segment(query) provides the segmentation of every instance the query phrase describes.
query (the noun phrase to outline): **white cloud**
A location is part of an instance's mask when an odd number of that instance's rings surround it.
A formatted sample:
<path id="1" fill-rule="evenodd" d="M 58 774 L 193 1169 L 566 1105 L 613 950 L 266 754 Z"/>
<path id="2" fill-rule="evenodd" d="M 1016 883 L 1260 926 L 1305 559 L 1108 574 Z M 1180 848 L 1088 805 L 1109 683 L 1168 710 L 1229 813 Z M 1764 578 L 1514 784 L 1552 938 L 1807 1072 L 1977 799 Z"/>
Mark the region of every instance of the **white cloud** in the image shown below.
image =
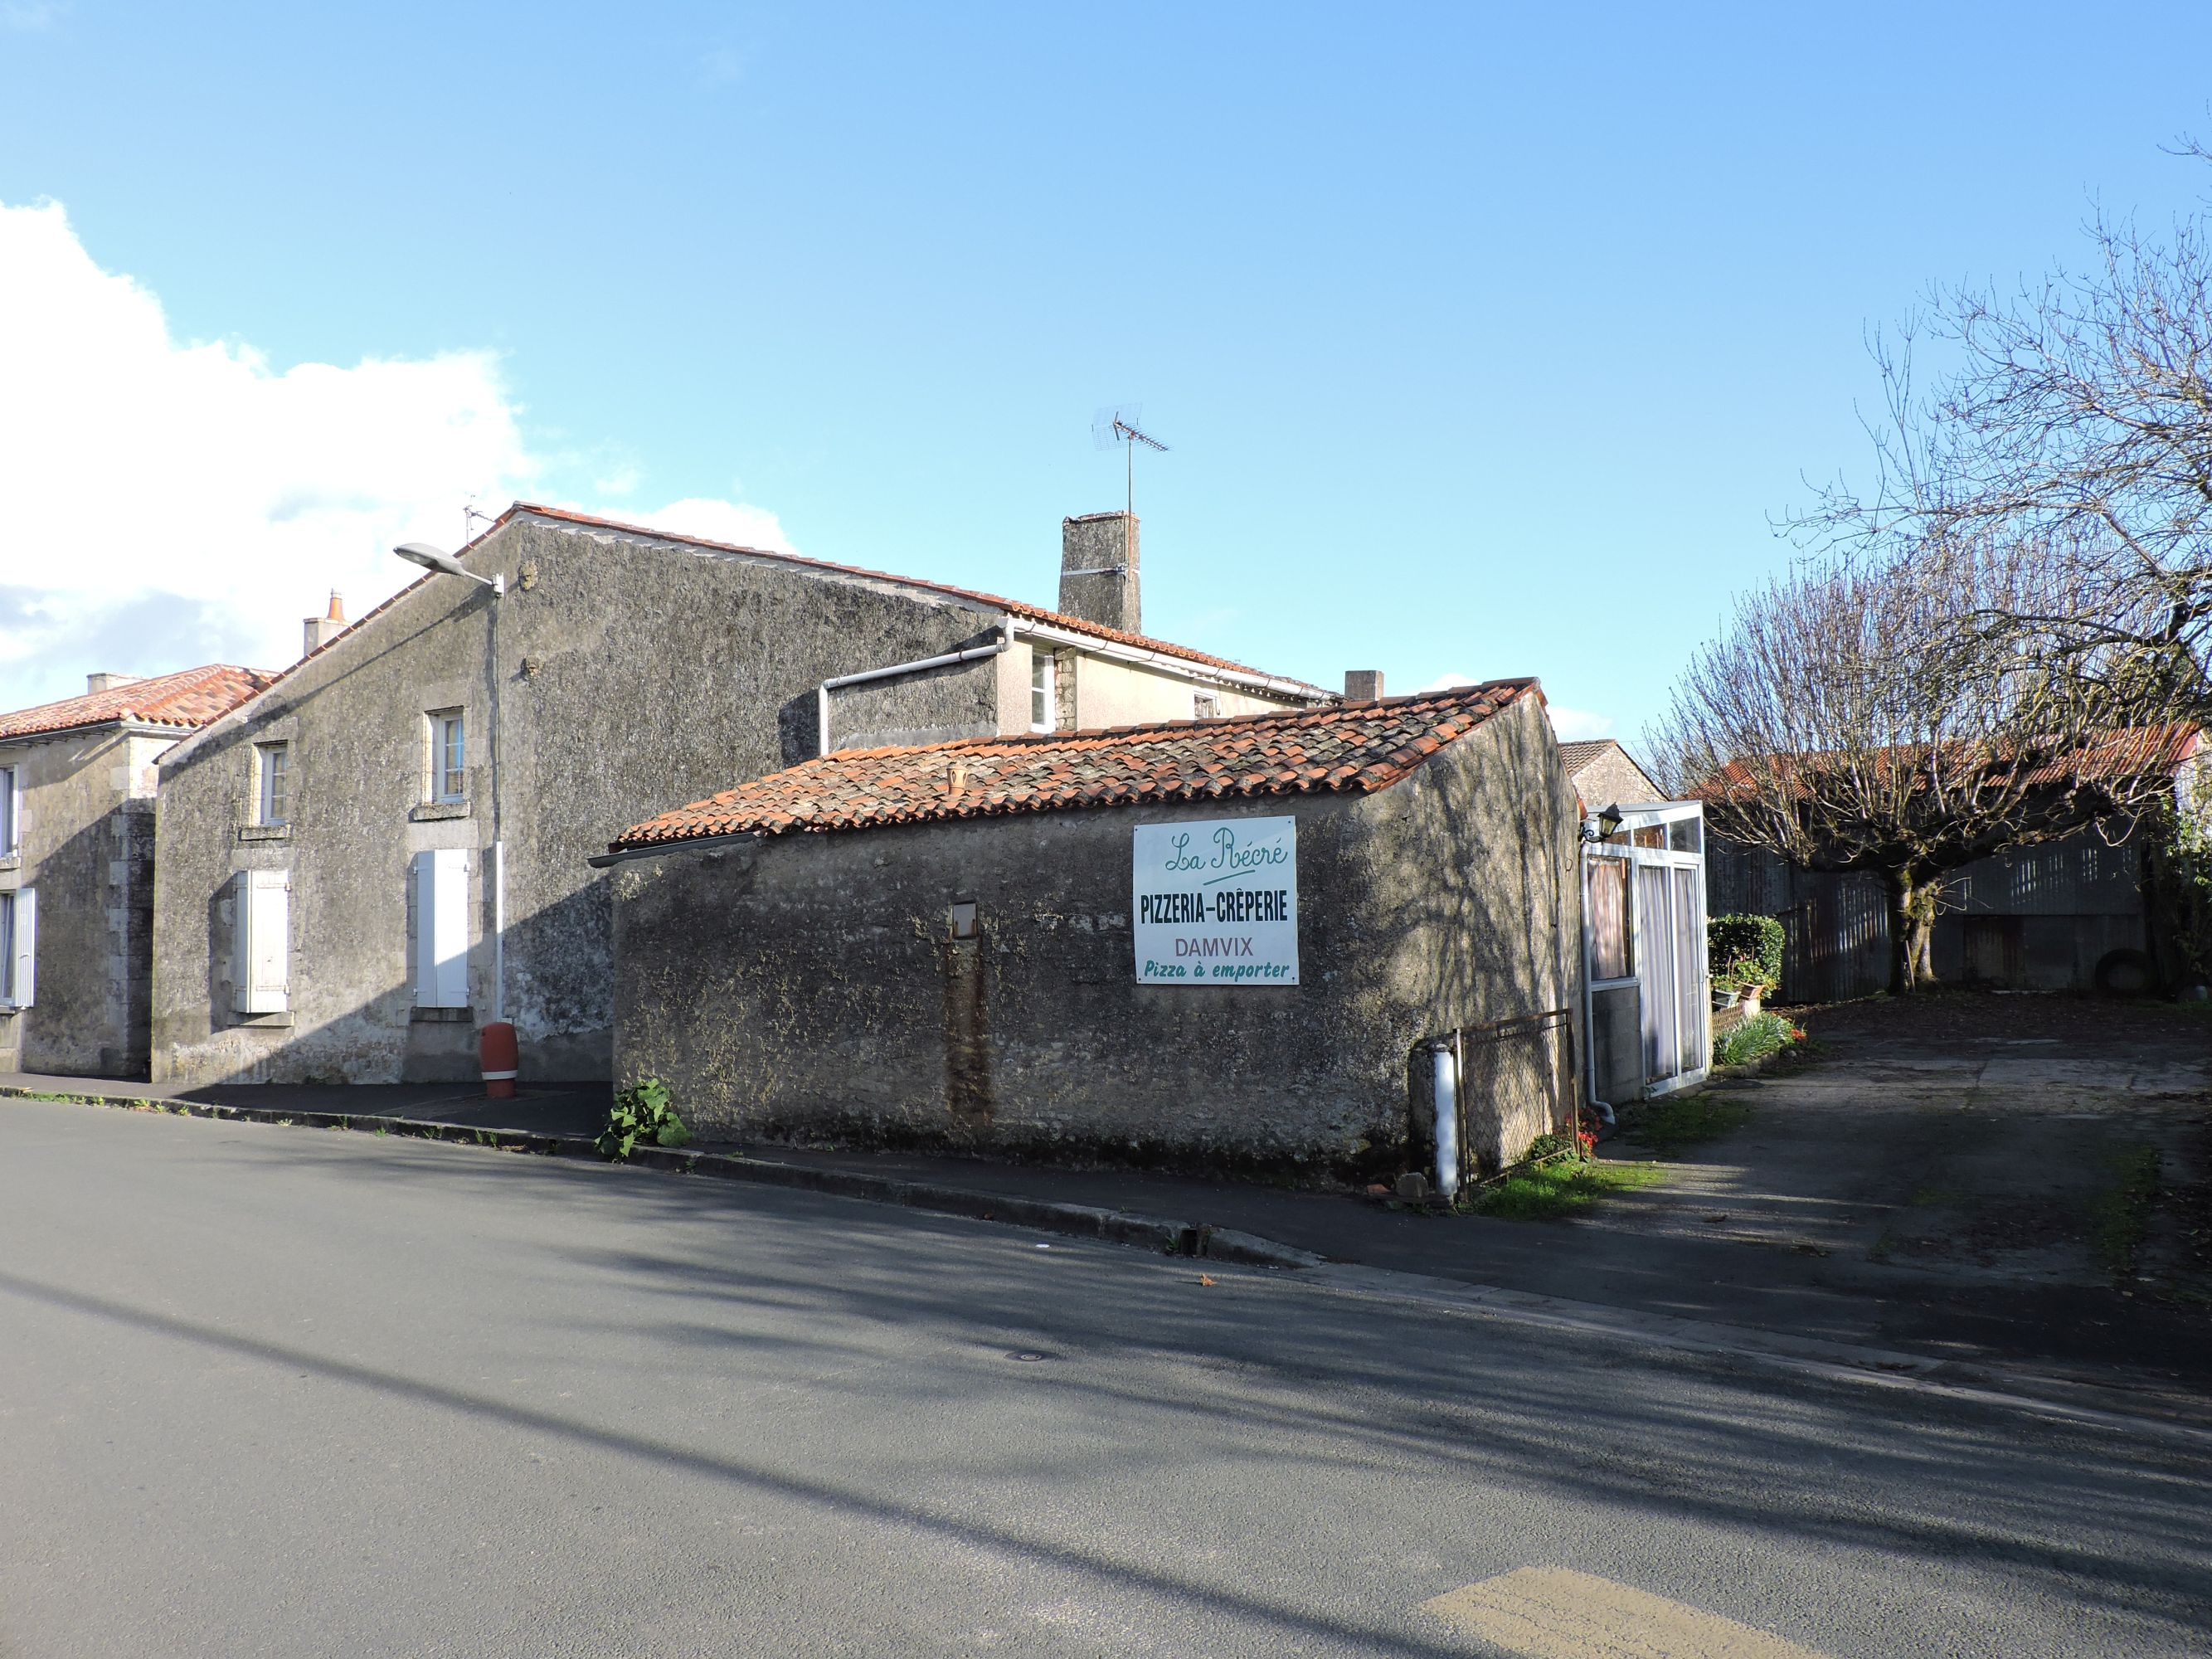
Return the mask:
<path id="1" fill-rule="evenodd" d="M 681 536 L 771 551 L 795 552 L 775 514 L 764 509 L 719 499 L 686 498 L 650 513 L 609 511 L 601 515 Z"/>
<path id="2" fill-rule="evenodd" d="M 159 672 L 214 659 L 282 668 L 299 655 L 301 617 L 320 612 L 333 586 L 357 617 L 415 574 L 387 551 L 398 541 L 459 542 L 464 504 L 475 500 L 494 511 L 541 477 L 547 465 L 528 447 L 494 356 L 480 351 L 277 368 L 245 343 L 179 343 L 156 296 L 129 276 L 101 270 L 79 242 L 59 204 L 0 208 L 0 710 L 81 693 L 88 670 Z M 718 538 L 787 546 L 772 514 L 727 502 L 696 501 L 645 517 Z"/>
<path id="3" fill-rule="evenodd" d="M 1585 741 L 1610 736 L 1615 723 L 1612 719 L 1595 713 L 1567 708 L 1554 702 L 1547 702 L 1547 713 L 1559 741 Z M 1479 684 L 1474 677 L 1456 672 L 1447 672 L 1421 689 L 1431 691 Z"/>
<path id="4" fill-rule="evenodd" d="M 1579 710 L 1553 703 L 1547 708 L 1557 737 L 1560 741 L 1577 741 L 1597 739 L 1612 735 L 1615 722 L 1610 718 L 1588 711 Z"/>

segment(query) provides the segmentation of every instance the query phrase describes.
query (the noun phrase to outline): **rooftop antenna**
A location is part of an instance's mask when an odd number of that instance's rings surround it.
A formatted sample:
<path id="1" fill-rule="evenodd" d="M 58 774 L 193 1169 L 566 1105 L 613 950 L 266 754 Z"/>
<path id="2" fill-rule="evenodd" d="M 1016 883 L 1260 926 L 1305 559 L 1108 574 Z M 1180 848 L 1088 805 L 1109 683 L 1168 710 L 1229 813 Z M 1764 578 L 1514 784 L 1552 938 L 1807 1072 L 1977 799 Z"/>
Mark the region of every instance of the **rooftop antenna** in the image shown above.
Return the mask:
<path id="1" fill-rule="evenodd" d="M 475 523 L 479 520 L 488 526 L 495 526 L 497 522 L 496 517 L 479 509 L 471 499 L 464 507 L 464 532 L 462 541 L 464 546 L 475 538 Z"/>
<path id="2" fill-rule="evenodd" d="M 1123 403 L 1098 410 L 1092 426 L 1095 446 L 1103 451 L 1120 445 L 1125 451 L 1126 510 L 1129 518 L 1133 521 L 1133 451 L 1140 444 L 1159 453 L 1166 453 L 1169 447 L 1147 434 L 1139 426 L 1142 408 L 1136 404 Z"/>

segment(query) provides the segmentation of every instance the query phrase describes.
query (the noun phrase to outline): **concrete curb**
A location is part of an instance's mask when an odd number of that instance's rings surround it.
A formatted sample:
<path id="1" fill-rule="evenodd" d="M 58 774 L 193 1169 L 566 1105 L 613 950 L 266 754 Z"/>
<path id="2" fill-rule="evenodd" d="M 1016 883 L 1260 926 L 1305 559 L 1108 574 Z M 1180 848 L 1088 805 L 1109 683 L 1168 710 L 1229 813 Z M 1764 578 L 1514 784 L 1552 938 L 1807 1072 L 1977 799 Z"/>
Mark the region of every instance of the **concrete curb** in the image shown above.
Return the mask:
<path id="1" fill-rule="evenodd" d="M 628 1163 L 666 1172 L 781 1187 L 1130 1245 L 1164 1254 L 1279 1269 L 1304 1269 L 1320 1266 L 1323 1257 L 1248 1233 L 1134 1212 L 758 1158 L 744 1155 L 640 1146 Z M 467 1126 L 392 1115 L 232 1106 L 158 1097 L 34 1091 L 0 1086 L 0 1096 L 167 1113 L 221 1121 L 384 1133 L 601 1163 L 592 1139 Z"/>

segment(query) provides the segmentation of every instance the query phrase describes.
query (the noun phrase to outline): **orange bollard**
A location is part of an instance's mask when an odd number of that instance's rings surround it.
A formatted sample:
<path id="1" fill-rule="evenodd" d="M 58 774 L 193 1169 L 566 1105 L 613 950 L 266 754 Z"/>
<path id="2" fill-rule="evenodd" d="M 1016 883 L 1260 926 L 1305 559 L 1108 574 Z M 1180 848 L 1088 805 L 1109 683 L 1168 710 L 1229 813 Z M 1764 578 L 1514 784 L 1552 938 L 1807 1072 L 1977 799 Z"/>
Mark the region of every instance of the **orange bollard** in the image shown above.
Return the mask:
<path id="1" fill-rule="evenodd" d="M 479 1034 L 480 1066 L 488 1098 L 507 1099 L 514 1097 L 519 1053 L 515 1029 L 509 1022 L 494 1022 L 482 1028 Z"/>

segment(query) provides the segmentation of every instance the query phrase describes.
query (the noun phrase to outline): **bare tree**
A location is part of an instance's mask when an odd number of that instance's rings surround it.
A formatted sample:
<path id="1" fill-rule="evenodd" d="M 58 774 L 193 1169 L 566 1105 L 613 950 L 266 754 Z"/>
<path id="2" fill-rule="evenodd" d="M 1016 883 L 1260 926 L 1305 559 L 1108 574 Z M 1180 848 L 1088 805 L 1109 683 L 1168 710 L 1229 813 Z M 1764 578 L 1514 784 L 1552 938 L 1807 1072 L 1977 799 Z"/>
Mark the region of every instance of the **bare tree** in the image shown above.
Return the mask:
<path id="1" fill-rule="evenodd" d="M 1880 555 L 1901 535 L 1936 545 L 1964 541 L 1999 551 L 2013 566 L 1999 589 L 2008 609 L 1985 612 L 1980 624 L 2014 631 L 2030 653 L 2120 661 L 2190 685 L 2200 711 L 2209 705 L 2208 647 L 2212 647 L 2212 222 L 2202 207 L 2157 237 L 2099 212 L 2088 227 L 2093 258 L 2081 273 L 2062 273 L 2007 297 L 1966 288 L 1937 294 L 1929 314 L 1893 343 L 1875 341 L 1891 424 L 1875 434 L 1880 474 L 1870 493 L 1832 487 L 1796 526 L 1817 545 Z M 1923 396 L 1913 381 L 1915 337 L 1924 331 L 1949 370 Z M 2212 155 L 2193 142 L 2184 152 L 2204 161 Z"/>
<path id="2" fill-rule="evenodd" d="M 2126 818 L 2172 788 L 2169 752 L 2185 735 L 2142 718 L 2167 712 L 2166 691 L 2152 680 L 2112 671 L 2110 660 L 2135 647 L 2112 642 L 2082 658 L 2090 672 L 2066 672 L 1979 620 L 2022 600 L 2024 573 L 2043 580 L 2050 567 L 2011 548 L 1963 538 L 1893 544 L 1884 557 L 1828 558 L 1738 600 L 1730 625 L 1693 659 L 1656 735 L 1655 750 L 1670 787 L 1705 799 L 1710 831 L 1816 871 L 1869 872 L 1882 880 L 1891 898 L 1892 988 L 1906 993 L 1931 980 L 1930 939 L 1947 879 L 1967 864 L 2001 851 Z"/>

